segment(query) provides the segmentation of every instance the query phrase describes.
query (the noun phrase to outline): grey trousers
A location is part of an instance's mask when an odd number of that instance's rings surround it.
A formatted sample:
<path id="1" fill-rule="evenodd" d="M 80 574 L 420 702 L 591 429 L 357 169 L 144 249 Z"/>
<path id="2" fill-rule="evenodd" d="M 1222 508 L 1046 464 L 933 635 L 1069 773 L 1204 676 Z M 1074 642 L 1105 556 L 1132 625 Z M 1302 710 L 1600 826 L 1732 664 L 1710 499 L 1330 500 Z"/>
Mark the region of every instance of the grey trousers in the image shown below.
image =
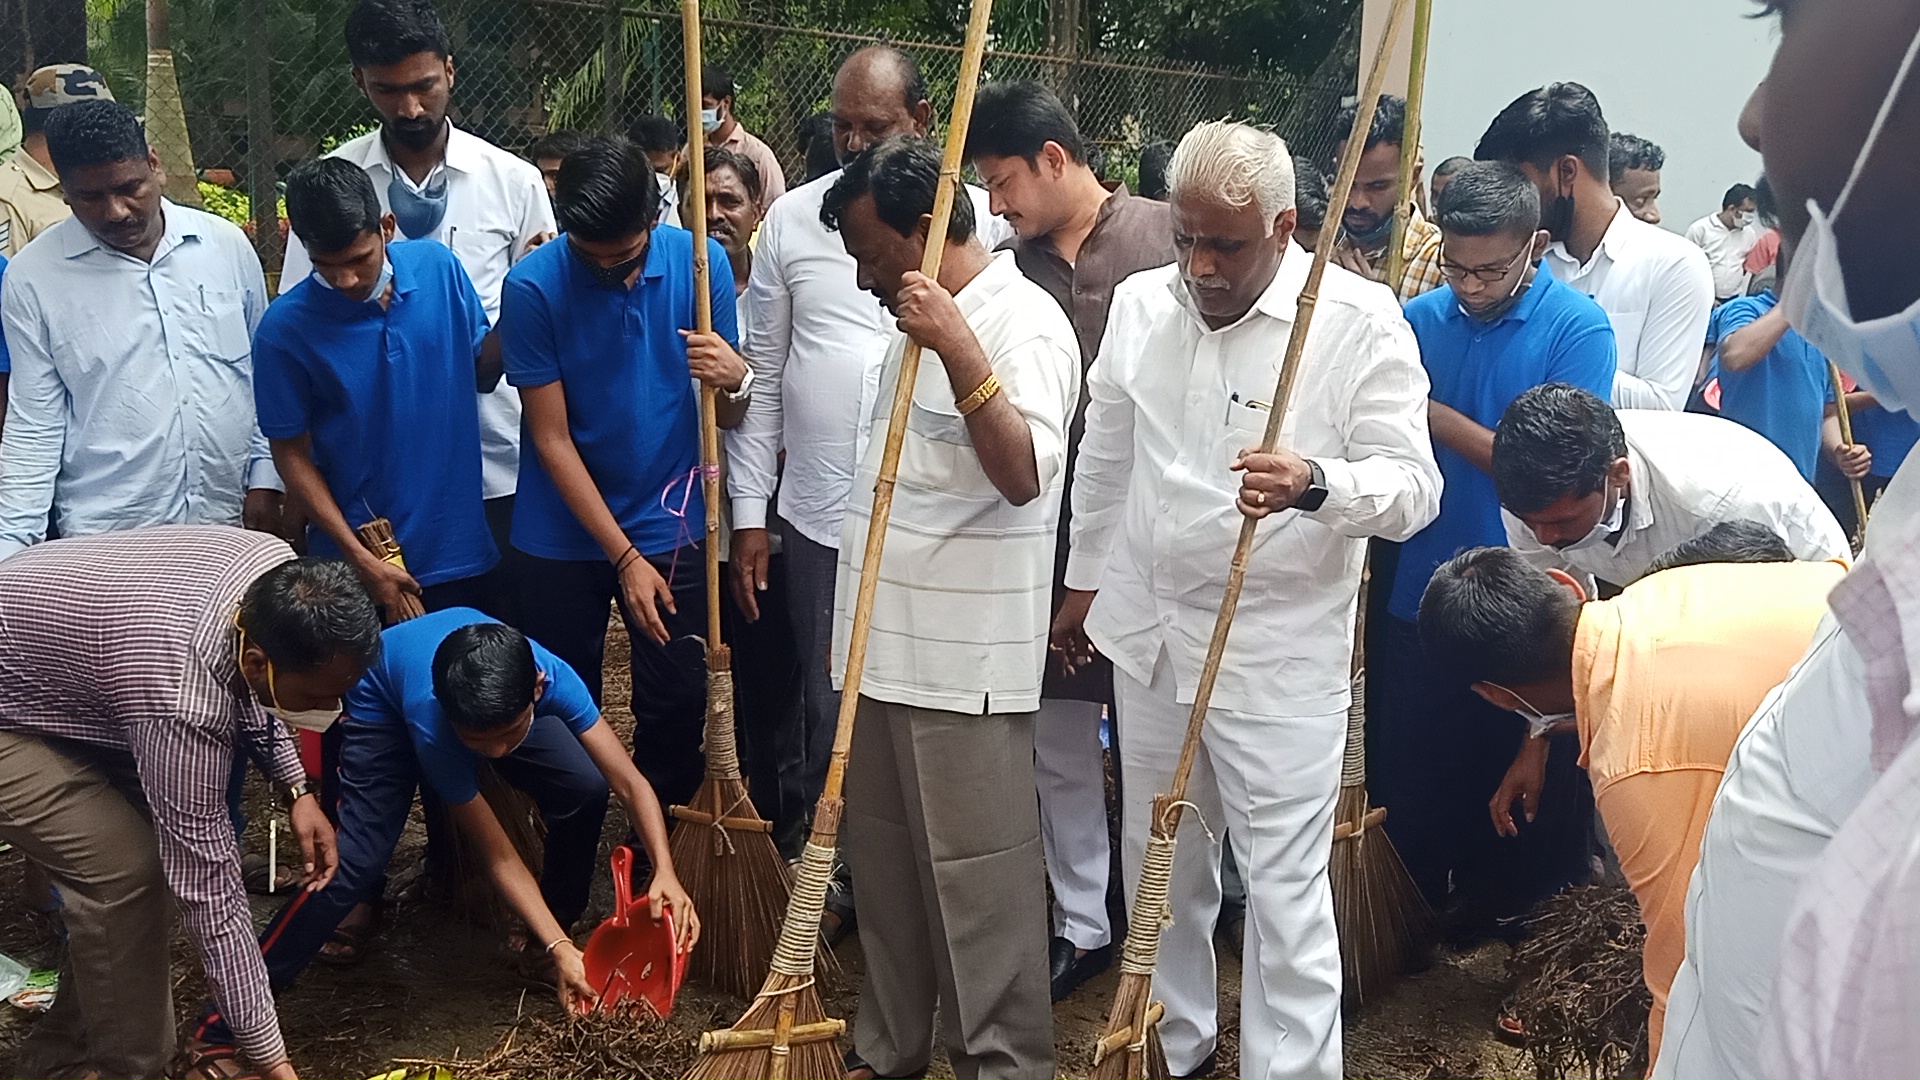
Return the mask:
<path id="1" fill-rule="evenodd" d="M 156 837 L 136 789 L 129 793 L 132 759 L 124 754 L 126 769 L 117 769 L 111 751 L 0 731 L 0 835 L 43 869 L 60 892 L 69 946 L 53 1006 L 18 1050 L 16 1075 L 24 1077 L 108 1076 L 163 1077 L 176 1045 L 168 932 L 174 913 L 173 898 L 162 872 Z"/>
<path id="2" fill-rule="evenodd" d="M 935 1014 L 956 1077 L 1052 1077 L 1055 1065 L 1047 957 L 1046 881 L 1034 784 L 1033 714 L 969 715 L 884 703 L 861 697 L 846 783 L 846 846 L 855 869 L 854 888 L 866 974 L 854 1034 L 855 1051 L 881 1075 L 910 1075 L 925 1068 L 932 1055 Z"/>
<path id="3" fill-rule="evenodd" d="M 795 648 L 802 672 L 802 709 L 804 760 L 799 764 L 803 779 L 800 789 L 808 816 L 823 789 L 831 753 L 840 698 L 831 681 L 830 656 L 834 626 L 838 549 L 813 542 L 783 519 L 776 519 L 786 562 L 789 612 Z"/>

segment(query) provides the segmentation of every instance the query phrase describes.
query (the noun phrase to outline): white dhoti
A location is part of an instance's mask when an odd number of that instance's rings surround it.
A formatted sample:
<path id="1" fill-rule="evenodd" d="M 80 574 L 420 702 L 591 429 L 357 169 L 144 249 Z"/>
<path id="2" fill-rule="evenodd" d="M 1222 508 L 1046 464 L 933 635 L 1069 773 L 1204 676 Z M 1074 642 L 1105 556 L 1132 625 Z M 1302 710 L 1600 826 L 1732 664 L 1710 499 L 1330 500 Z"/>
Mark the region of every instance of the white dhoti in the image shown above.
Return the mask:
<path id="1" fill-rule="evenodd" d="M 1247 1077 L 1338 1077 L 1342 1075 L 1341 1018 L 1342 968 L 1327 871 L 1346 730 L 1345 708 L 1335 713 L 1298 718 L 1210 709 L 1186 795 L 1191 804 L 1179 830 L 1170 897 L 1173 919 L 1161 938 L 1153 995 L 1167 1007 L 1159 1029 L 1173 1075 L 1192 1072 L 1214 1047 L 1217 1033 L 1217 975 L 1212 933 L 1221 898 L 1219 845 L 1200 824 L 1228 837 L 1246 883 L 1247 903 L 1241 998 L 1240 1076 Z M 1115 669 L 1124 801 L 1123 815 L 1124 872 L 1129 898 L 1137 886 L 1150 823 L 1151 800 L 1169 789 L 1190 710 L 1175 700 L 1174 680 L 1163 655 L 1148 686 Z"/>
<path id="2" fill-rule="evenodd" d="M 1100 742 L 1101 705 L 1096 702 L 1046 699 L 1041 702 L 1035 725 L 1035 767 L 1045 861 L 1053 892 L 1052 932 L 1080 949 L 1093 950 L 1111 943 L 1111 928 L 1106 901 L 1111 856 L 1106 812 L 1103 749 Z"/>

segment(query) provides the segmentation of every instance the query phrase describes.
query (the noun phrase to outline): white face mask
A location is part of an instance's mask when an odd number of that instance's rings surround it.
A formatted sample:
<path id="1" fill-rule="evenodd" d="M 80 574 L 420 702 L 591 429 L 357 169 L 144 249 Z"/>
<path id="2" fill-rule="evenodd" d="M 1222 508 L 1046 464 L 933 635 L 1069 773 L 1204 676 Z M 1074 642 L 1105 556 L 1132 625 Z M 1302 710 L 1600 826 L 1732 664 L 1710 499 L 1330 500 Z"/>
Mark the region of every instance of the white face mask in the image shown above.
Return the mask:
<path id="1" fill-rule="evenodd" d="M 1843 212 L 1920 50 L 1920 34 L 1915 34 L 1830 213 L 1822 211 L 1814 200 L 1808 199 L 1809 224 L 1793 254 L 1779 303 L 1791 326 L 1889 409 L 1911 412 L 1920 405 L 1920 298 L 1899 313 L 1863 322 L 1853 321 L 1832 223 Z"/>
<path id="2" fill-rule="evenodd" d="M 1624 490 L 1612 502 L 1610 510 L 1599 519 L 1587 535 L 1579 540 L 1560 546 L 1559 551 L 1574 551 L 1592 548 L 1604 543 L 1624 527 L 1627 494 Z M 1606 487 L 1603 483 L 1603 496 Z"/>
<path id="3" fill-rule="evenodd" d="M 1736 215 L 1736 221 L 1738 226 L 1742 228 L 1747 228 L 1753 226 L 1757 220 L 1757 211 L 1743 211 Z"/>
<path id="4" fill-rule="evenodd" d="M 1576 720 L 1576 714 L 1572 712 L 1544 713 L 1534 707 L 1516 692 L 1496 684 L 1487 684 L 1495 686 L 1512 695 L 1519 703 L 1519 707 L 1508 710 L 1528 721 L 1530 738 L 1540 738 L 1551 732 L 1556 726 Z"/>
<path id="5" fill-rule="evenodd" d="M 383 294 L 392 280 L 393 276 L 393 270 L 390 262 L 383 257 L 382 269 L 373 289 L 368 298 L 369 301 L 378 300 Z M 330 291 L 338 291 L 332 283 L 325 278 L 319 270 L 315 269 L 311 273 L 312 279 L 322 287 Z"/>
<path id="6" fill-rule="evenodd" d="M 701 113 L 701 125 L 704 131 L 710 133 L 716 130 L 721 124 L 720 108 L 702 108 Z"/>
<path id="7" fill-rule="evenodd" d="M 315 709 L 296 711 L 285 710 L 277 706 L 268 706 L 269 713 L 290 727 L 299 730 L 323 733 L 339 720 L 342 714 L 341 709 Z"/>

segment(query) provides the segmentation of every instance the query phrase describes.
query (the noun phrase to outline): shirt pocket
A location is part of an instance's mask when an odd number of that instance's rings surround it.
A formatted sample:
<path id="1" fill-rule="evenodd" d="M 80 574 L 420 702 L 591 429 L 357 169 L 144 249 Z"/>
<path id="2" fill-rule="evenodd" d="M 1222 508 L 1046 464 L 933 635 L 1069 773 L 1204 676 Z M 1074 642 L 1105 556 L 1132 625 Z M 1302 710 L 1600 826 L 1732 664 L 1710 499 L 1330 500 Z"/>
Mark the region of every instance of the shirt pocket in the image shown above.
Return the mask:
<path id="1" fill-rule="evenodd" d="M 251 335 L 246 313 L 247 290 L 221 290 L 202 286 L 199 290 L 197 318 L 189 320 L 188 338 L 200 354 L 233 365 L 246 364 L 251 358 Z"/>
<path id="2" fill-rule="evenodd" d="M 1227 404 L 1222 432 L 1221 454 L 1225 462 L 1231 465 L 1243 451 L 1259 447 L 1263 442 L 1271 409 L 1264 397 L 1255 397 L 1243 393 L 1230 398 Z M 1290 410 L 1282 424 L 1277 446 L 1290 446 L 1297 432 L 1299 415 L 1297 410 Z"/>
<path id="3" fill-rule="evenodd" d="M 965 420 L 957 414 L 937 411 L 915 401 L 911 406 L 908 422 L 908 437 L 902 446 L 901 479 L 906 482 L 962 496 L 984 494 L 983 489 L 990 487 L 972 444 Z"/>
<path id="4" fill-rule="evenodd" d="M 512 225 L 502 222 L 474 224 L 449 228 L 447 246 L 451 249 L 481 296 L 497 295 L 505 276 L 513 261 L 513 245 L 518 232 Z"/>

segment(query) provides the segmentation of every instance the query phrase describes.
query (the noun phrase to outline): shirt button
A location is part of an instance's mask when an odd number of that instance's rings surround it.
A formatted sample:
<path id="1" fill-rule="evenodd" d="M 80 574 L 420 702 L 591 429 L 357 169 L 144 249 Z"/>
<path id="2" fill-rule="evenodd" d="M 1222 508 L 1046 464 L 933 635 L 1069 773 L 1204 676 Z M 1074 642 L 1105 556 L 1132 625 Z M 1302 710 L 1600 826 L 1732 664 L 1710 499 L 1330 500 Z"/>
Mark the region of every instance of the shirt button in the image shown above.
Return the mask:
<path id="1" fill-rule="evenodd" d="M 1162 502 L 1159 506 L 1160 512 L 1165 513 L 1170 511 L 1170 504 L 1166 502 Z"/>
<path id="2" fill-rule="evenodd" d="M 1162 615 L 1162 624 L 1170 625 L 1173 620 L 1172 614 Z"/>

